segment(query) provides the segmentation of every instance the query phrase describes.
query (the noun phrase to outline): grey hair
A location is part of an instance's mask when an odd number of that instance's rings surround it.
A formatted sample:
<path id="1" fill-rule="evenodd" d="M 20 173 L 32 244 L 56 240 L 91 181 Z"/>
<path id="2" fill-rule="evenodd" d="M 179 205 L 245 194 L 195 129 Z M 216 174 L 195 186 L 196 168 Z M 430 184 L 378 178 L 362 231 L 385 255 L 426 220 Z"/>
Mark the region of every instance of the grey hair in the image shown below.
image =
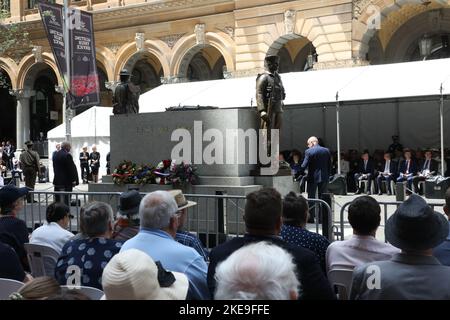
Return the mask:
<path id="1" fill-rule="evenodd" d="M 296 275 L 296 266 L 293 261 L 293 257 L 286 251 L 280 247 L 266 242 L 259 242 L 241 248 L 233 253 L 224 261 L 217 266 L 215 277 L 217 284 L 215 295 L 215 300 L 286 300 L 291 299 L 291 293 L 298 293 L 299 287 L 299 282 Z"/>
<path id="2" fill-rule="evenodd" d="M 89 237 L 93 237 L 98 236 L 105 234 L 108 230 L 108 226 L 113 220 L 113 211 L 110 205 L 106 203 L 102 202 L 91 202 L 82 207 L 80 214 L 80 228 L 83 234 Z"/>
<path id="3" fill-rule="evenodd" d="M 168 227 L 170 223 L 170 218 L 174 216 L 178 212 L 178 207 L 174 198 L 169 192 L 163 191 L 156 191 L 146 195 L 142 200 L 140 204 L 139 211 L 140 221 L 141 227 L 155 229 L 163 229 Z"/>
<path id="4" fill-rule="evenodd" d="M 65 141 L 60 144 L 62 149 L 66 149 L 69 148 L 69 149 L 71 148 L 71 144 L 67 141 Z"/>

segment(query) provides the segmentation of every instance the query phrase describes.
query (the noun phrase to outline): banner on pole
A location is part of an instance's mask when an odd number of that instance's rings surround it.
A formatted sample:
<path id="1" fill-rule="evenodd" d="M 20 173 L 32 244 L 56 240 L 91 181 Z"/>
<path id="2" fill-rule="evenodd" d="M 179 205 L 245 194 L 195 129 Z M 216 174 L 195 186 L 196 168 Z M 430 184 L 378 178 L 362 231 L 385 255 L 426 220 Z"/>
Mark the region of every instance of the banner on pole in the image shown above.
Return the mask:
<path id="1" fill-rule="evenodd" d="M 59 70 L 65 82 L 65 88 L 68 92 L 67 97 L 69 106 L 76 108 L 81 106 L 100 105 L 100 91 L 96 61 L 93 21 L 93 17 L 91 13 L 83 12 L 77 9 L 68 8 L 69 29 L 70 79 L 67 79 L 67 65 L 65 53 L 63 9 L 63 5 L 40 2 L 39 9 L 47 36 Z"/>

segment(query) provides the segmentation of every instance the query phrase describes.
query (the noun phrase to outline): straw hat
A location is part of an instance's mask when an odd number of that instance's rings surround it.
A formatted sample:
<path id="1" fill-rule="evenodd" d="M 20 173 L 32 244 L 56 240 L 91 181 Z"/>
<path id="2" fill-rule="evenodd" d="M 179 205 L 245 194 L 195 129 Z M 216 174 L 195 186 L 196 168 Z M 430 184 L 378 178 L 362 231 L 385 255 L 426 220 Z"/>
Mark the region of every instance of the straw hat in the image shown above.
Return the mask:
<path id="1" fill-rule="evenodd" d="M 187 208 L 197 205 L 197 203 L 192 201 L 188 201 L 185 197 L 182 191 L 182 190 L 177 189 L 175 190 L 171 190 L 169 191 L 174 197 L 178 207 L 178 210 L 186 209 Z"/>

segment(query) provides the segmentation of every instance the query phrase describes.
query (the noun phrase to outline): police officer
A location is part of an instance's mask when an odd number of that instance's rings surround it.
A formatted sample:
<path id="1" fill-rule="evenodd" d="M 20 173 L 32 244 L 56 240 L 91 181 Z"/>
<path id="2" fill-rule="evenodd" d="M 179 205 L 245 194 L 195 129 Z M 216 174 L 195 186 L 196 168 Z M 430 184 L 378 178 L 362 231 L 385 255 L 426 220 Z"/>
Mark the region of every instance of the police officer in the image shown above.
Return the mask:
<path id="1" fill-rule="evenodd" d="M 40 160 L 39 155 L 36 151 L 33 151 L 33 141 L 28 141 L 24 143 L 26 144 L 27 150 L 21 153 L 20 158 L 20 162 L 23 168 L 23 172 L 25 177 L 25 184 L 30 190 L 34 190 L 37 175 L 39 171 L 39 164 Z M 27 195 L 27 203 L 36 202 L 32 196 L 29 192 Z"/>

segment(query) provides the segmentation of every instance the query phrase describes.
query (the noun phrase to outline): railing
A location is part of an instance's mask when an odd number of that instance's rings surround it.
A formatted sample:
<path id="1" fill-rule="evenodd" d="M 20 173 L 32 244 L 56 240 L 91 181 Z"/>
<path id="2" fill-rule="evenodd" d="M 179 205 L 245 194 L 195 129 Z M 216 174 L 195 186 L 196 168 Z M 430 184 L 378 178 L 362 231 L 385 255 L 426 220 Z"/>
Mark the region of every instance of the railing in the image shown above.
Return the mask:
<path id="1" fill-rule="evenodd" d="M 222 195 L 186 194 L 185 196 L 188 200 L 197 202 L 196 206 L 188 208 L 187 217 L 184 227 L 187 231 L 196 233 L 200 239 L 208 248 L 212 248 L 230 238 L 241 236 L 245 233 L 245 225 L 243 219 L 246 198 L 244 196 Z M 112 193 L 108 192 L 57 192 L 33 191 L 32 194 L 36 203 L 26 205 L 17 216 L 26 222 L 28 228 L 32 230 L 41 225 L 46 219 L 46 209 L 48 205 L 56 200 L 70 202 L 70 207 L 71 213 L 75 218 L 70 220 L 69 230 L 76 233 L 79 232 L 80 212 L 81 207 L 86 203 L 93 201 L 100 201 L 108 203 L 112 206 L 114 212 L 117 212 L 121 192 Z M 315 225 L 308 225 L 308 229 L 314 229 L 318 233 L 326 234 L 331 242 L 334 240 L 333 235 L 337 226 L 333 226 L 332 213 L 331 208 L 324 200 L 312 199 L 308 202 L 313 203 L 312 210 L 317 210 L 316 217 L 319 217 L 319 212 L 328 217 L 329 224 L 325 231 L 319 226 L 319 219 L 316 219 Z"/>
<path id="2" fill-rule="evenodd" d="M 382 209 L 381 211 L 382 219 L 381 227 L 385 226 L 388 219 L 388 215 L 392 215 L 393 213 L 403 202 L 399 201 L 395 201 L 393 202 L 378 202 Z M 346 224 L 349 225 L 348 219 L 344 218 L 348 212 L 348 208 L 352 202 L 348 202 L 343 205 L 340 212 L 339 223 L 339 228 L 335 231 L 335 235 L 337 235 L 338 240 L 344 240 L 345 235 L 344 233 Z M 427 203 L 434 211 L 436 207 L 442 207 L 445 205 L 442 203 Z"/>

